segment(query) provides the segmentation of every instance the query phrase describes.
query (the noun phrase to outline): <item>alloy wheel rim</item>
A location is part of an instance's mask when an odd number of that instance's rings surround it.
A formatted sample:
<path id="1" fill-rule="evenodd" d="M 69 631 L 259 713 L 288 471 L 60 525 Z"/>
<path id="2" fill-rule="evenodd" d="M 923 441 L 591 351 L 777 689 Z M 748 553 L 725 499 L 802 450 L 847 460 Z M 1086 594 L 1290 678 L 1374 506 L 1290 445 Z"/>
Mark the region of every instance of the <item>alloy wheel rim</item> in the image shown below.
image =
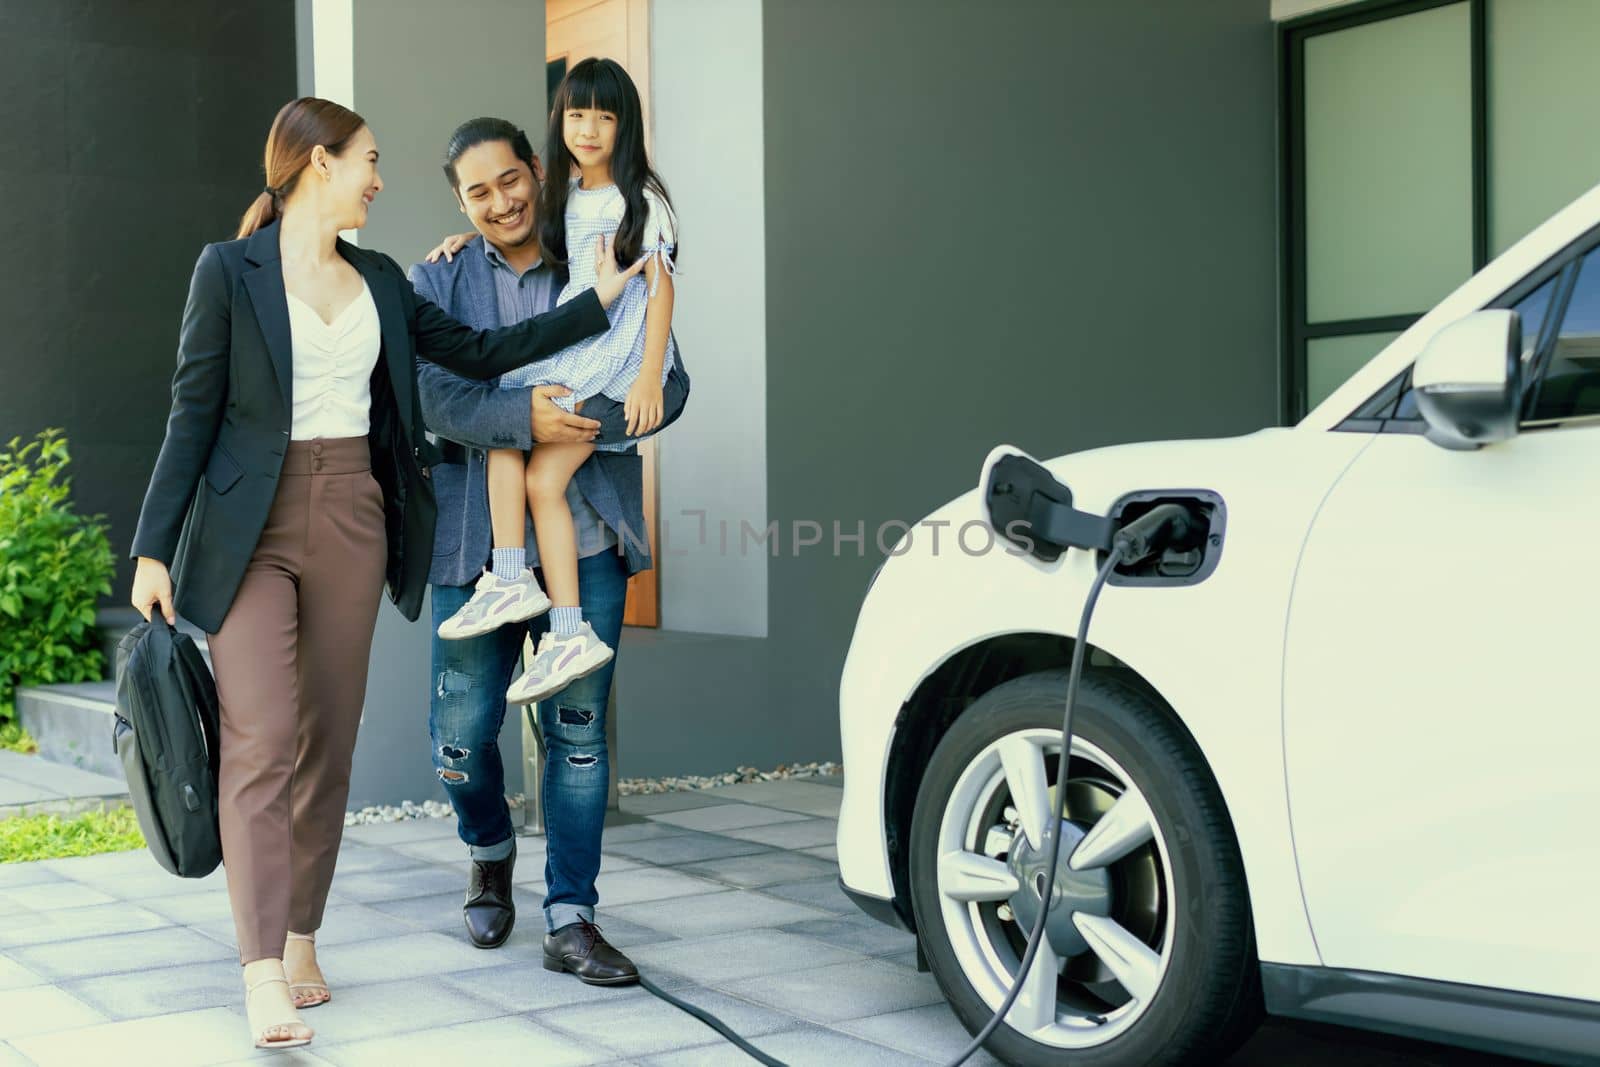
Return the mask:
<path id="1" fill-rule="evenodd" d="M 1101 1046 L 1129 1029 L 1149 1010 L 1170 965 L 1177 911 L 1166 839 L 1141 790 L 1124 769 L 1098 746 L 1074 736 L 1067 775 L 1067 821 L 1056 885 L 1026 884 L 1018 879 L 1014 851 L 1038 856 L 1047 846 L 1061 766 L 1060 732 L 1042 728 L 1019 731 L 996 740 L 971 759 L 951 792 L 941 820 L 937 850 L 939 904 L 951 948 L 967 980 L 991 1011 L 999 1007 L 1013 981 L 1031 926 L 1022 925 L 1012 905 L 1020 893 L 1060 890 L 1065 866 L 1089 876 L 1102 871 L 1111 890 L 1109 907 L 1066 892 L 1054 899 L 1049 923 L 1056 936 L 1046 936 L 1006 1024 L 1036 1042 L 1059 1049 Z M 1057 955 L 1054 941 L 1087 948 L 1074 955 Z M 1056 909 L 1066 908 L 1072 928 L 1062 935 Z"/>

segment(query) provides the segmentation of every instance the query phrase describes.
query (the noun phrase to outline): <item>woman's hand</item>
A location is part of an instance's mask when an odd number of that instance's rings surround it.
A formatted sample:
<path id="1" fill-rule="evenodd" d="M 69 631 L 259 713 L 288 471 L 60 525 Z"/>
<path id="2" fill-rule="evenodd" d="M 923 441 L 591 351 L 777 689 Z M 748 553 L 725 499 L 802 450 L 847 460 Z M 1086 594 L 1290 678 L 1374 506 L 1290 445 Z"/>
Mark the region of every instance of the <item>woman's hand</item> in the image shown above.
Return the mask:
<path id="1" fill-rule="evenodd" d="M 629 390 L 624 405 L 624 409 L 627 422 L 627 436 L 632 437 L 651 432 L 661 424 L 664 412 L 663 387 L 658 380 L 647 380 L 642 374 Z"/>
<path id="2" fill-rule="evenodd" d="M 458 253 L 480 235 L 474 231 L 449 236 L 425 256 L 428 263 L 436 263 L 441 256 L 448 262 L 452 262 L 454 254 Z"/>
<path id="3" fill-rule="evenodd" d="M 595 291 L 603 307 L 609 308 L 621 293 L 629 280 L 638 274 L 649 257 L 642 257 L 625 271 L 618 271 L 612 246 L 613 240 L 602 235 L 597 238 L 596 280 Z"/>
<path id="4" fill-rule="evenodd" d="M 162 614 L 170 625 L 175 625 L 176 618 L 173 606 L 173 589 L 167 565 L 158 560 L 147 557 L 138 557 L 132 589 L 131 602 L 147 622 L 151 621 L 153 605 L 159 604 Z"/>

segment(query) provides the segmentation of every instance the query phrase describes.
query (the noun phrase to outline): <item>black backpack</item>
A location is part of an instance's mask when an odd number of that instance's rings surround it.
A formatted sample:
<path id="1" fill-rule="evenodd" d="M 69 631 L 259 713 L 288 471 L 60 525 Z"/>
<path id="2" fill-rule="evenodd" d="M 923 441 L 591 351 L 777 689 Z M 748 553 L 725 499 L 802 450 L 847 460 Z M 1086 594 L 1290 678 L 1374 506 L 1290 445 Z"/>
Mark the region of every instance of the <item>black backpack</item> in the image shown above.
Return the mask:
<path id="1" fill-rule="evenodd" d="M 117 706 L 113 745 L 124 767 L 131 800 L 149 849 L 162 867 L 181 877 L 199 878 L 210 874 L 222 860 L 217 804 L 219 710 L 215 684 L 206 663 L 191 638 L 167 624 L 157 611 L 152 622 L 139 622 L 118 644 L 116 659 Z"/>

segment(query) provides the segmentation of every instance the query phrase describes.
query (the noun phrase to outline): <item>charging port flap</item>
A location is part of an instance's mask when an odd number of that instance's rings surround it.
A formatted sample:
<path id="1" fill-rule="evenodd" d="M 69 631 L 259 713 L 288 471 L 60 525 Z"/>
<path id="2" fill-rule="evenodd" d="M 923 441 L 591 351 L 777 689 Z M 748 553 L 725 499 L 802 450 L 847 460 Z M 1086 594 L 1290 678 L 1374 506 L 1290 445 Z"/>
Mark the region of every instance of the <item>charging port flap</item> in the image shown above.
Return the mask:
<path id="1" fill-rule="evenodd" d="M 1073 508 L 1071 490 L 1035 460 L 1021 453 L 1010 452 L 990 457 L 983 486 L 984 504 L 988 511 L 990 524 L 996 534 L 1042 561 L 1054 563 L 1069 546 L 1098 551 L 1109 550 L 1116 527 L 1110 519 Z"/>

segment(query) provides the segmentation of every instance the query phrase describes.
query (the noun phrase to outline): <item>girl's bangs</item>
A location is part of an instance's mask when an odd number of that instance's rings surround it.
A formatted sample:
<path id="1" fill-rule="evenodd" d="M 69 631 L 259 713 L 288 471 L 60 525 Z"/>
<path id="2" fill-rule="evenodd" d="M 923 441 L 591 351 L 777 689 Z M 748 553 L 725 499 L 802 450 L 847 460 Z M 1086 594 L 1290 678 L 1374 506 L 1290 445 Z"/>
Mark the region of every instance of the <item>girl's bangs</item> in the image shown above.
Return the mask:
<path id="1" fill-rule="evenodd" d="M 573 69 L 564 80 L 555 102 L 562 112 L 574 109 L 596 109 L 622 117 L 626 112 L 626 94 L 614 71 L 599 63 L 583 62 Z"/>

